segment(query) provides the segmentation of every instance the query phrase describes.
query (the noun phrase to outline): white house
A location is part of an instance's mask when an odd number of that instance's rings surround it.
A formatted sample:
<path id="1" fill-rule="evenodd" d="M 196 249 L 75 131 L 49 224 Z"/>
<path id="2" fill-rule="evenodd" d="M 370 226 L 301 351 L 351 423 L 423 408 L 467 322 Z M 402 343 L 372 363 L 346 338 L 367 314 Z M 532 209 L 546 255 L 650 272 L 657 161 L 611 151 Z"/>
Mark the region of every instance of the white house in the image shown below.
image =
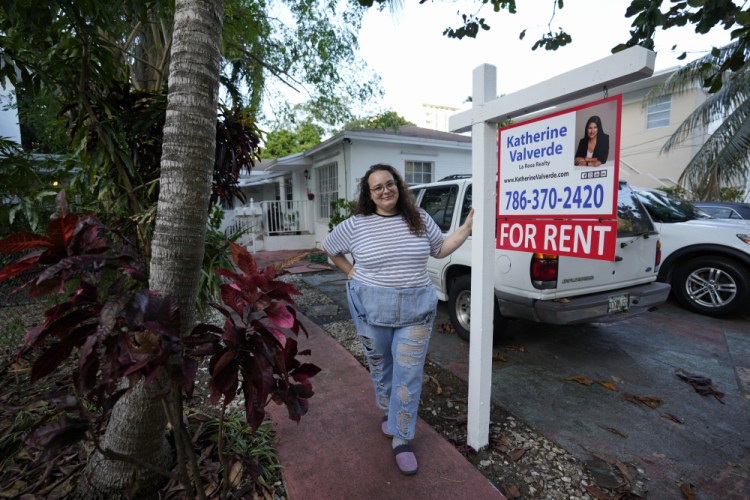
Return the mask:
<path id="1" fill-rule="evenodd" d="M 235 206 L 233 210 L 226 210 L 225 223 L 227 227 L 243 227 L 248 231 L 242 242 L 252 250 L 305 249 L 317 247 L 328 233 L 328 224 L 332 211 L 331 203 L 340 199 L 353 200 L 357 197 L 357 183 L 370 166 L 379 163 L 389 164 L 398 169 L 409 184 L 430 182 L 452 174 L 471 172 L 471 137 L 407 125 L 396 129 L 369 129 L 344 131 L 304 152 L 280 158 L 256 167 L 252 174 L 241 177 L 240 185 L 249 200 L 245 206 Z"/>
<path id="2" fill-rule="evenodd" d="M 412 126 L 403 126 L 396 130 L 358 130 L 342 132 L 304 152 L 266 162 L 241 179 L 241 185 L 249 200 L 248 205 L 227 211 L 226 226 L 246 227 L 249 231 L 243 241 L 251 250 L 304 249 L 318 247 L 327 234 L 332 202 L 340 199 L 355 200 L 358 180 L 370 165 L 386 162 L 398 169 L 410 184 L 435 181 L 449 175 L 471 173 L 471 138 L 467 136 Z M 706 97 L 705 90 L 698 88 L 645 103 L 644 98 L 649 90 L 664 81 L 675 69 L 670 69 L 633 83 L 606 90 L 608 95 L 623 94 L 620 149 L 620 179 L 642 187 L 674 187 L 685 166 L 708 136 L 707 132 L 699 133 L 681 147 L 665 156 L 660 153 L 662 146 L 678 126 Z M 600 95 L 570 102 L 563 107 L 568 108 L 604 97 Z M 553 111 L 546 110 L 537 114 L 547 114 Z M 521 121 L 533 116 L 516 118 Z"/>

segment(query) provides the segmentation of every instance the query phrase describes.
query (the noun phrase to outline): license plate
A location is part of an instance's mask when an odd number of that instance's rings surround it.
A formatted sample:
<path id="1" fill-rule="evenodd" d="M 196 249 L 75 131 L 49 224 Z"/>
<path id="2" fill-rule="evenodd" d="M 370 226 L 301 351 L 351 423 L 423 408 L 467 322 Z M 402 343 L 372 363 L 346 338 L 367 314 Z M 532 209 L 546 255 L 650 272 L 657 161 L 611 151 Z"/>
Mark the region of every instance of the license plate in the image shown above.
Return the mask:
<path id="1" fill-rule="evenodd" d="M 627 311 L 629 308 L 629 296 L 630 295 L 626 294 L 609 297 L 608 313 L 621 312 Z"/>

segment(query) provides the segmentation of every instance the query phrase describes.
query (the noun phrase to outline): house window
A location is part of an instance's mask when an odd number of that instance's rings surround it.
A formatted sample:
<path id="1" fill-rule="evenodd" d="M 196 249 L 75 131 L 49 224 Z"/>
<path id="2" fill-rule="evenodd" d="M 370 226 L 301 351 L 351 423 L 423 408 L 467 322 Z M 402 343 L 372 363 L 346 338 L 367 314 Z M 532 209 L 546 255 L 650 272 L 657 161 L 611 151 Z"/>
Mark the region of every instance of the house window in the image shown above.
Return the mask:
<path id="1" fill-rule="evenodd" d="M 432 182 L 433 162 L 410 161 L 406 161 L 405 166 L 405 182 L 410 185 L 422 184 Z"/>
<path id="2" fill-rule="evenodd" d="M 649 101 L 647 109 L 647 130 L 669 126 L 671 115 L 671 95 L 655 98 Z"/>
<path id="3" fill-rule="evenodd" d="M 319 218 L 331 218 L 331 203 L 338 199 L 338 172 L 337 163 L 335 162 L 316 168 L 317 176 L 317 191 L 316 196 L 318 211 Z"/>

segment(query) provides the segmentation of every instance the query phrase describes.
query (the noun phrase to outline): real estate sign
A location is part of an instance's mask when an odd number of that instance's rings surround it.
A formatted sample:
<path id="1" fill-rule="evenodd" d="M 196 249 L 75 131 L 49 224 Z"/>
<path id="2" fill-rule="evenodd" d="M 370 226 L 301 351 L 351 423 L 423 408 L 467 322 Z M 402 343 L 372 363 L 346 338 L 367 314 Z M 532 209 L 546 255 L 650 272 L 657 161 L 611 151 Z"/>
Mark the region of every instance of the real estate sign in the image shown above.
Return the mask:
<path id="1" fill-rule="evenodd" d="M 608 260 L 614 260 L 617 228 L 617 200 L 619 169 L 619 143 L 622 97 L 619 95 L 509 126 L 498 130 L 498 195 L 496 245 L 498 249 L 514 250 Z"/>

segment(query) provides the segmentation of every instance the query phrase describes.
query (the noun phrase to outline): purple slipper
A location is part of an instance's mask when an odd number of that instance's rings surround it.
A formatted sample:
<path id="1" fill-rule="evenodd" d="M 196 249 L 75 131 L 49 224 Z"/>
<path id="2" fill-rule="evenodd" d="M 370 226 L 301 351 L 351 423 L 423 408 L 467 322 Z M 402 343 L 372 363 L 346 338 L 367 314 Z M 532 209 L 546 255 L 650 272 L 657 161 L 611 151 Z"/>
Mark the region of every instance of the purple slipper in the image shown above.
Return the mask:
<path id="1" fill-rule="evenodd" d="M 382 433 L 387 437 L 392 439 L 393 435 L 388 429 L 388 418 L 387 416 L 383 416 L 381 423 L 381 427 Z"/>
<path id="2" fill-rule="evenodd" d="M 393 448 L 393 451 L 397 465 L 402 473 L 406 475 L 412 475 L 416 474 L 418 470 L 418 466 L 416 458 L 411 449 L 409 444 L 403 444 Z"/>

